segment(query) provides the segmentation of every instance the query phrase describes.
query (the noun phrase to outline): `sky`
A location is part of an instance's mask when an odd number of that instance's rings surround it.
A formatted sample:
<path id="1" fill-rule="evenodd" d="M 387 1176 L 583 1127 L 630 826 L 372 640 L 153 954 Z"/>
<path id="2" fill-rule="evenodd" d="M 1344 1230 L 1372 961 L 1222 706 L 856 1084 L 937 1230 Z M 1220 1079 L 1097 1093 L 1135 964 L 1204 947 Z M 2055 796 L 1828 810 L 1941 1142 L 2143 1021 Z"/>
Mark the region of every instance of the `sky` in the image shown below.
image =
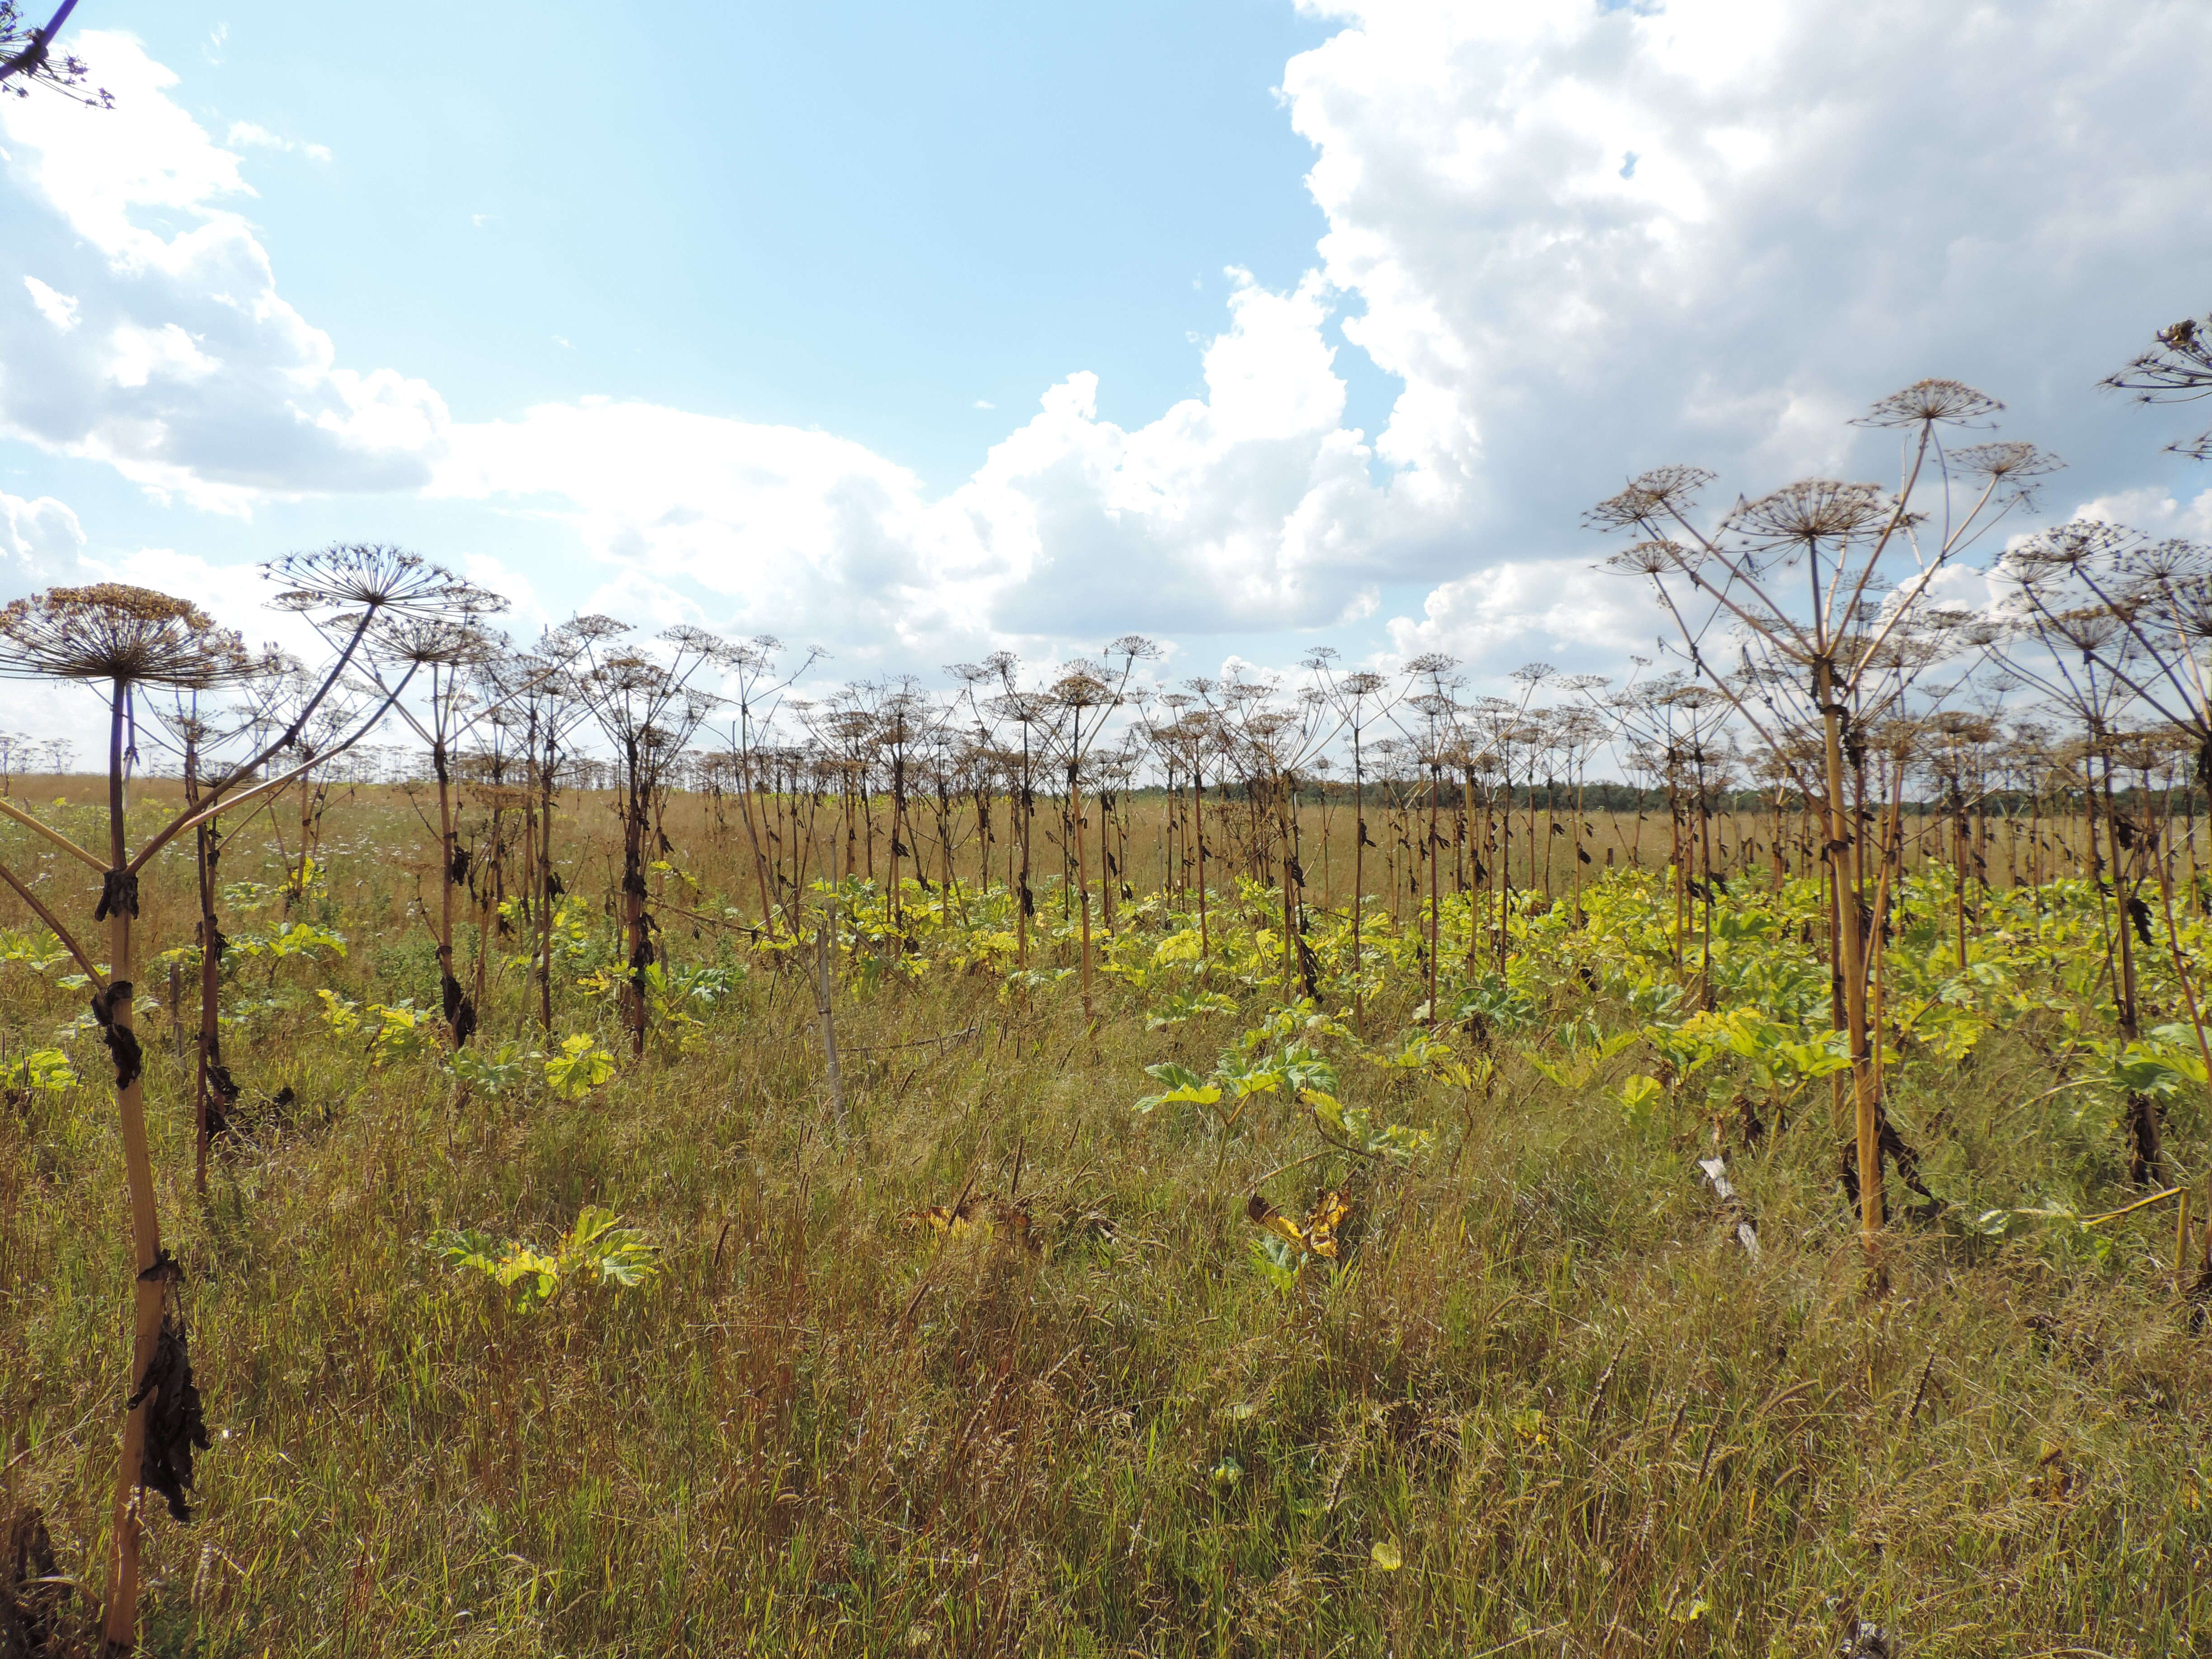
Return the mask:
<path id="1" fill-rule="evenodd" d="M 1875 398 L 1924 374 L 1959 377 L 2005 401 L 2001 428 L 2064 457 L 2037 515 L 2094 513 L 2166 534 L 2212 535 L 2212 470 L 2161 451 L 2203 423 L 2095 389 L 2160 326 L 2212 305 L 2212 103 L 2175 93 L 2212 79 L 2212 12 L 2199 3 L 1512 0 L 1207 0 L 1203 5 L 808 4 L 175 5 L 82 0 L 68 36 L 116 106 L 0 98 L 0 598 L 106 575 L 186 594 L 258 640 L 283 633 L 261 605 L 260 561 L 336 540 L 398 541 L 504 592 L 519 635 L 580 610 L 824 647 L 835 678 L 922 673 L 1001 647 L 1042 665 L 1139 630 L 1170 647 L 1165 677 L 1291 664 L 1318 644 L 1388 671 L 1418 652 L 1449 652 L 1479 692 L 1532 659 L 1605 673 L 1652 649 L 1656 620 L 1580 515 L 1637 471 L 1683 460 L 1712 469 L 1722 500 L 1814 474 L 1894 480 L 1895 437 L 1849 424 Z M 82 722 L 62 695 L 9 687 L 0 726 L 46 736 Z"/>

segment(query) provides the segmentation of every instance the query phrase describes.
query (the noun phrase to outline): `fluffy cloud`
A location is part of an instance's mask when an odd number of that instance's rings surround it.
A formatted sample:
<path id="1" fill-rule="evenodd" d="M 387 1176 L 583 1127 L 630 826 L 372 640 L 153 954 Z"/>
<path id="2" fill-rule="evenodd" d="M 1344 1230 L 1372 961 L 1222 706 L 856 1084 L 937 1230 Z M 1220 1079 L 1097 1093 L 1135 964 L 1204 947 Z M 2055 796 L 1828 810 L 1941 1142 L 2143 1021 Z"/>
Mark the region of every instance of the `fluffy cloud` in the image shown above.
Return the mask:
<path id="1" fill-rule="evenodd" d="M 264 149 L 288 154 L 295 153 L 319 162 L 329 162 L 332 158 L 332 151 L 325 145 L 285 137 L 256 123 L 235 120 L 230 126 L 226 136 L 226 144 L 232 149 L 250 148 Z"/>
<path id="2" fill-rule="evenodd" d="M 1421 618 L 1395 617 L 1387 624 L 1393 655 L 1403 659 L 1438 651 L 1492 676 L 1509 672 L 1526 660 L 1541 657 L 1566 672 L 1614 672 L 1632 653 L 1652 654 L 1660 616 L 1644 584 L 1575 560 L 1508 560 L 1437 586 L 1425 599 Z"/>
<path id="3" fill-rule="evenodd" d="M 86 539 L 76 514 L 64 503 L 49 496 L 27 501 L 0 491 L 0 573 L 13 585 L 28 586 L 66 571 L 82 550 Z"/>
<path id="4" fill-rule="evenodd" d="M 1320 249 L 1326 279 L 1366 305 L 1345 331 L 1405 386 L 1377 451 L 1463 487 L 1462 525 L 1485 559 L 1572 545 L 1577 510 L 1628 471 L 1680 459 L 1715 465 L 1729 488 L 1764 489 L 1808 470 L 1883 465 L 1879 444 L 1854 445 L 1843 420 L 1879 395 L 1927 374 L 1969 379 L 2014 404 L 2013 422 L 2092 469 L 2151 470 L 2149 432 L 2089 388 L 2155 325 L 2199 305 L 2212 228 L 2198 210 L 2212 124 L 2202 102 L 2171 93 L 2212 75 L 2212 15 L 2185 6 L 2115 9 L 2053 0 L 2019 7 L 1681 0 L 1662 5 L 1437 3 L 1435 0 L 1305 0 L 1348 27 L 1288 66 L 1284 86 L 1294 124 L 1318 149 L 1310 184 L 1330 224 Z"/>
<path id="5" fill-rule="evenodd" d="M 220 147 L 166 92 L 178 78 L 127 35 L 91 33 L 82 45 L 118 98 L 113 112 L 90 111 L 58 99 L 7 100 L 0 115 L 6 175 L 16 193 L 1 262 L 21 280 L 0 284 L 0 431 L 57 452 L 107 462 L 132 481 L 199 507 L 241 512 L 262 495 L 421 487 L 441 450 L 447 409 L 431 387 L 388 369 L 365 374 L 337 367 L 331 341 L 279 296 L 266 249 L 228 200 L 251 195 L 234 151 Z"/>
<path id="6" fill-rule="evenodd" d="M 2148 486 L 2107 494 L 2080 503 L 2070 516 L 2126 526 L 2160 538 L 2173 537 L 2212 541 L 2212 489 L 2206 489 L 2186 500 L 2164 487 Z"/>
<path id="7" fill-rule="evenodd" d="M 504 498 L 570 520 L 595 555 L 665 578 L 680 575 L 732 607 L 738 625 L 820 634 L 865 655 L 941 652 L 995 638 L 1100 637 L 1130 628 L 1223 629 L 1327 624 L 1358 607 L 1397 546 L 1434 511 L 1418 469 L 1378 483 L 1363 435 L 1342 426 L 1346 392 L 1322 331 L 1329 296 L 1317 276 L 1285 295 L 1269 292 L 1235 272 L 1229 328 L 1204 351 L 1206 396 L 1177 404 L 1152 422 L 1128 430 L 1097 417 L 1096 375 L 1079 372 L 1044 393 L 1036 415 L 996 446 L 971 479 L 933 501 L 909 471 L 852 442 L 821 432 L 755 425 L 641 404 L 596 399 L 537 407 L 516 421 L 453 427 L 437 494 Z"/>

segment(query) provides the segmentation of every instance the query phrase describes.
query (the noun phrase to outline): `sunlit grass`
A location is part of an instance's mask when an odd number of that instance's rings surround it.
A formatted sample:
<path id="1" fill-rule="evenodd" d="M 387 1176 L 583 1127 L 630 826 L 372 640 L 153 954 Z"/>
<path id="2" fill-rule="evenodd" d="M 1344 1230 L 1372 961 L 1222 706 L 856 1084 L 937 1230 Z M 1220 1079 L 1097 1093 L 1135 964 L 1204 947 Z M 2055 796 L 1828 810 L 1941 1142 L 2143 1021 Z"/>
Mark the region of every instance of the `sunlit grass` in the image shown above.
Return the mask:
<path id="1" fill-rule="evenodd" d="M 420 829 L 379 797 L 342 819 L 310 918 L 347 942 L 321 962 L 236 969 L 225 1047 L 246 1084 L 247 1128 L 194 1197 L 185 1078 L 164 1015 L 144 1023 L 161 1206 L 188 1277 L 183 1288 L 216 1449 L 200 1460 L 198 1521 L 152 1522 L 146 1639 L 152 1652 L 202 1655 L 981 1653 L 1817 1655 L 1859 1617 L 1893 1629 L 1916 1656 L 2185 1653 L 2212 1626 L 2212 1459 L 2202 1341 L 2174 1288 L 2171 1207 L 2093 1229 L 1975 1230 L 1964 1212 L 2064 1200 L 2085 1213 L 2130 1197 L 2108 1123 L 2052 1091 L 2055 1013 L 1974 1047 L 1966 1060 L 1916 1056 L 1892 1104 L 1955 1213 L 1893 1229 L 1874 1294 L 1837 1178 L 1825 1085 L 1753 1146 L 1683 1091 L 1625 1114 L 1619 1089 L 1650 1050 L 1627 1048 L 1561 1086 L 1565 1021 L 1634 1023 L 1603 995 L 1563 996 L 1529 1031 L 1491 1042 L 1487 1095 L 1425 1074 L 1359 1072 L 1346 1097 L 1434 1137 L 1406 1164 L 1325 1155 L 1267 1189 L 1285 1206 L 1340 1189 L 1348 1203 L 1340 1267 L 1312 1261 L 1279 1289 L 1253 1256 L 1244 1202 L 1261 1176 L 1322 1148 L 1310 1114 L 1263 1096 L 1226 1144 L 1206 1111 L 1134 1112 L 1156 1062 L 1204 1070 L 1279 994 L 1222 978 L 1237 1010 L 1147 1031 L 1158 995 L 1103 974 L 1087 1030 L 1073 986 L 1002 992 L 1003 974 L 853 975 L 840 989 L 851 1137 L 834 1138 L 810 992 L 758 963 L 718 1003 L 574 1100 L 526 1069 L 511 1085 L 460 1087 L 431 1050 L 373 1062 L 363 1033 L 340 1036 L 313 994 L 434 1006 L 434 957 L 403 866 Z M 9 1500 L 43 1510 L 66 1571 L 100 1561 L 121 1401 L 119 1148 L 99 1088 L 27 1091 L 0 1108 L 0 1423 Z M 633 1289 L 578 1276 L 537 1310 L 443 1258 L 443 1228 L 554 1245 L 587 1206 L 613 1211 L 659 1248 L 659 1272 Z M 552 1040 L 525 1023 L 522 981 L 508 975 L 477 1039 L 556 1051 L 586 1033 L 620 1052 L 612 1003 L 565 983 Z M 0 968 L 10 1044 L 51 1038 L 78 1000 L 20 964 Z M 1027 1203 L 1034 1255 L 1002 1229 L 932 1230 L 908 1214 L 968 1192 Z M 1695 1160 L 1725 1149 L 1761 1249 L 1739 1244 Z M 710 890 L 740 892 L 744 866 L 698 823 L 677 837 Z M 1425 990 L 1395 969 L 1368 1011 L 1370 1037 L 1400 1034 Z M 182 886 L 149 890 L 149 956 L 189 927 Z M 744 946 L 669 924 L 677 963 L 744 962 Z M 2193 1172 L 2203 1115 L 2177 1100 L 2174 1154 Z"/>

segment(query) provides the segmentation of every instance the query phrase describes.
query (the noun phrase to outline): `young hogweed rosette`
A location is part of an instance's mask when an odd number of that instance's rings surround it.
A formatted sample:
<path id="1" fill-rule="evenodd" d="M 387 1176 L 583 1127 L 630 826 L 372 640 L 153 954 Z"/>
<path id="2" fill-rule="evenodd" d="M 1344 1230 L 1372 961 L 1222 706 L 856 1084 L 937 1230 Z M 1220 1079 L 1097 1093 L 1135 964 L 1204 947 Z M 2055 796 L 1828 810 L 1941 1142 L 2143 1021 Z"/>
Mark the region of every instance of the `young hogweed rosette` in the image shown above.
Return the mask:
<path id="1" fill-rule="evenodd" d="M 58 588 L 0 607 L 0 673 L 28 679 L 50 678 L 202 690 L 249 677 L 256 665 L 240 637 L 190 603 L 150 589 L 116 582 Z"/>

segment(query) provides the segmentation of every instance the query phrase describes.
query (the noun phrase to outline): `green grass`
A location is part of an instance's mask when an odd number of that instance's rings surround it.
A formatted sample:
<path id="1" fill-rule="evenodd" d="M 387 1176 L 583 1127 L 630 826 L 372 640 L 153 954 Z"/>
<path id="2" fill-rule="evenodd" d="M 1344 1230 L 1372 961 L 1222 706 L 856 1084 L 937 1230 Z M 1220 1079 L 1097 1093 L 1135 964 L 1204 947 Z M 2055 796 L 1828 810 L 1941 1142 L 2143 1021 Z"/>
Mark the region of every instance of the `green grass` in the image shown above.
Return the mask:
<path id="1" fill-rule="evenodd" d="M 427 994 L 406 876 L 376 851 L 410 826 L 364 813 L 334 854 L 327 917 L 350 941 L 343 961 L 281 967 L 267 1008 L 226 1038 L 259 1119 L 194 1197 L 185 1085 L 161 1017 L 146 1021 L 156 1160 L 215 1449 L 202 1456 L 193 1524 L 151 1523 L 145 1644 L 158 1655 L 1071 1654 L 1823 1655 L 1856 1618 L 1888 1626 L 1914 1656 L 2212 1654 L 2212 1367 L 2174 1286 L 2170 1206 L 2092 1230 L 2057 1224 L 1984 1236 L 1952 1216 L 1893 1228 L 1876 1294 L 1838 1187 L 1825 1092 L 1730 1163 L 1762 1244 L 1749 1256 L 1697 1171 L 1720 1122 L 1679 1098 L 1632 1125 L 1616 1089 L 1651 1059 L 1626 1052 L 1578 1092 L 1547 1080 L 1504 1036 L 1486 1098 L 1432 1080 L 1346 1089 L 1436 1139 L 1407 1165 L 1324 1157 L 1267 1184 L 1285 1207 L 1338 1185 L 1351 1201 L 1340 1266 L 1311 1261 L 1285 1292 L 1255 1266 L 1243 1202 L 1260 1175 L 1321 1148 L 1310 1118 L 1267 1097 L 1225 1147 L 1200 1114 L 1131 1111 L 1152 1061 L 1206 1065 L 1243 1016 L 1146 1032 L 1142 997 L 1109 982 L 1090 1032 L 1072 986 L 1008 1000 L 995 974 L 855 980 L 839 993 L 852 1135 L 831 1135 L 807 988 L 757 966 L 678 1053 L 661 1046 L 585 1100 L 461 1092 L 432 1058 L 376 1068 L 317 1018 L 313 984 L 367 1000 Z M 99 1577 L 127 1344 L 119 1150 L 106 1094 L 87 1086 L 0 1105 L 0 1500 L 40 1509 L 67 1570 Z M 2022 1206 L 2052 1191 L 2126 1202 L 2109 1133 L 2080 1119 L 2030 1027 L 1989 1036 L 1964 1063 L 1908 1063 L 1892 1103 L 1922 1134 L 1938 1193 Z M 528 1315 L 429 1248 L 449 1225 L 551 1242 L 587 1203 L 615 1210 L 661 1247 L 662 1273 L 633 1291 L 573 1286 Z M 946 1235 L 905 1218 L 972 1191 L 1026 1200 L 1040 1252 L 988 1225 Z M 4 1023 L 41 1042 L 76 1001 L 21 966 L 0 967 Z M 1398 1031 L 1419 988 L 1401 975 L 1370 1012 L 1375 1036 Z M 560 1029 L 613 1034 L 611 1010 L 568 994 Z M 2200 1168 L 2203 1113 L 2175 1105 L 2173 1155 Z M 517 1032 L 520 982 L 507 979 L 479 1042 Z M 158 896 L 173 938 L 189 908 L 173 885 Z M 259 964 L 240 975 L 238 1000 L 262 1000 Z M 725 948 L 678 935 L 679 961 Z"/>

